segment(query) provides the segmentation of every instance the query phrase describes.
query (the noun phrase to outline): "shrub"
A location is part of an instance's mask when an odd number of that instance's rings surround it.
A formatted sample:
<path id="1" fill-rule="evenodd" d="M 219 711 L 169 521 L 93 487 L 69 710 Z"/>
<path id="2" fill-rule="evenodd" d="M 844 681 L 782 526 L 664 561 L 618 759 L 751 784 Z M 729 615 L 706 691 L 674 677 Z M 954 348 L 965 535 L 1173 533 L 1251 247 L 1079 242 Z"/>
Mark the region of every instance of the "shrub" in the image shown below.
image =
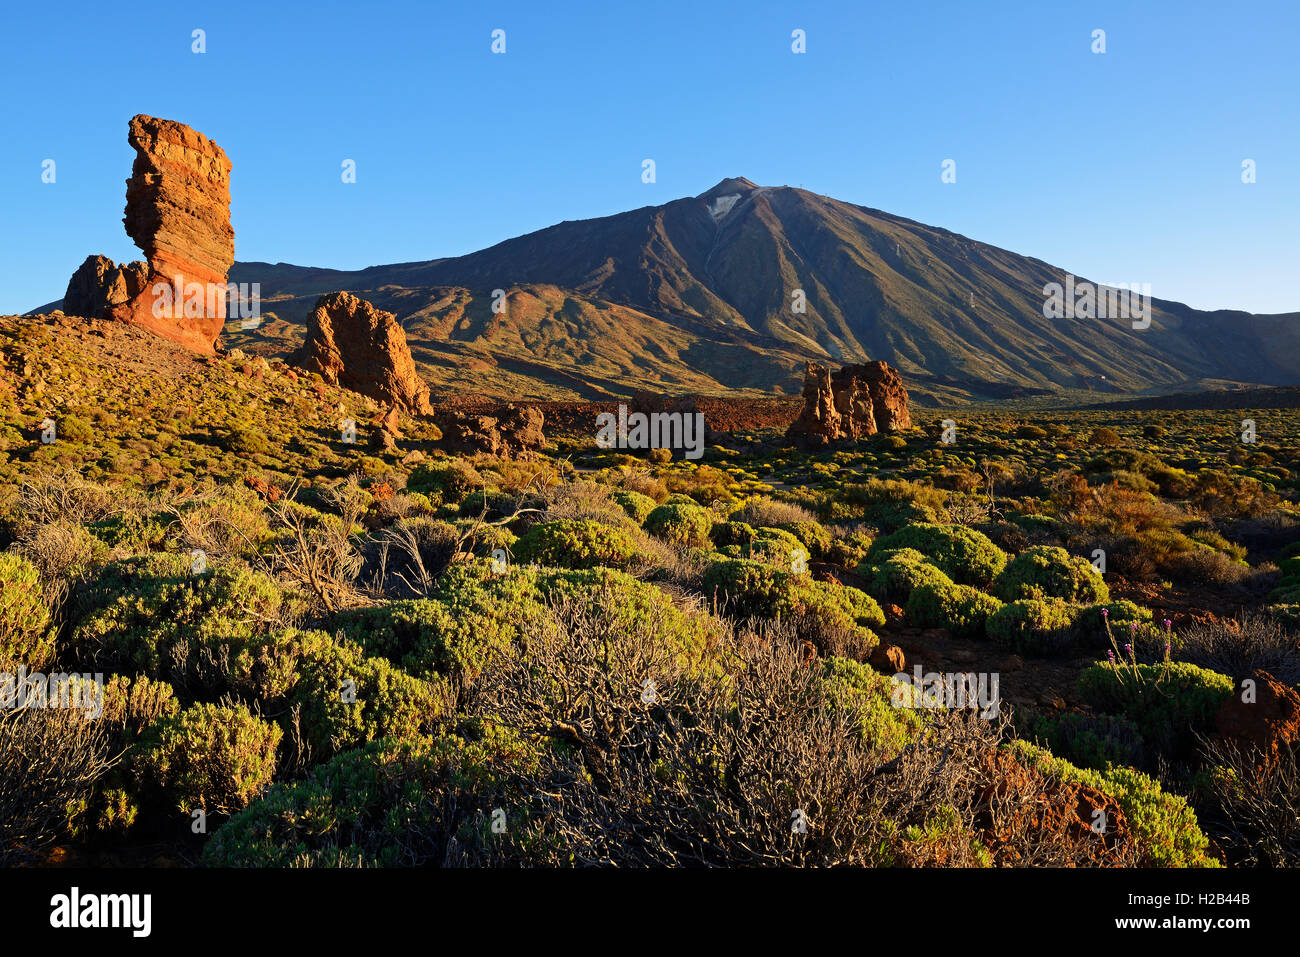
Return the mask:
<path id="1" fill-rule="evenodd" d="M 869 628 L 884 624 L 884 615 L 876 601 L 859 590 L 834 583 L 821 582 L 760 562 L 742 559 L 714 562 L 705 572 L 703 582 L 706 594 L 716 599 L 728 614 L 738 618 L 787 619 L 794 623 L 800 636 L 833 653 L 845 642 L 861 655 L 873 649 L 879 640 Z"/>
<path id="2" fill-rule="evenodd" d="M 1293 750 L 1283 750 L 1275 761 L 1260 762 L 1258 751 L 1230 740 L 1211 738 L 1206 744 L 1204 770 L 1197 775 L 1196 790 L 1209 810 L 1216 842 L 1227 850 L 1232 864 L 1247 867 L 1292 868 L 1300 865 L 1300 758 Z"/>
<path id="3" fill-rule="evenodd" d="M 324 653 L 333 643 L 331 636 L 320 630 L 304 631 L 290 628 L 277 630 L 265 636 L 251 640 L 232 654 L 229 666 L 229 682 L 232 689 L 252 699 L 271 705 L 279 705 L 289 697 L 298 683 L 301 670 L 307 660 Z"/>
<path id="4" fill-rule="evenodd" d="M 666 592 L 653 584 L 640 581 L 624 573 L 602 568 L 585 571 L 541 573 L 531 585 L 539 601 L 549 607 L 574 603 L 596 604 L 607 607 L 616 627 L 623 629 L 637 628 L 658 646 L 673 655 L 679 667 L 692 675 L 715 670 L 723 626 L 719 621 L 697 610 L 678 608 Z"/>
<path id="5" fill-rule="evenodd" d="M 31 670 L 43 667 L 53 658 L 54 648 L 49 616 L 36 567 L 24 558 L 9 553 L 0 553 L 0 664 L 11 663 L 26 664 Z"/>
<path id="6" fill-rule="evenodd" d="M 821 662 L 825 687 L 837 705 L 850 709 L 857 716 L 862 743 L 883 754 L 896 754 L 914 740 L 923 723 L 916 709 L 893 707 L 890 677 L 878 673 L 863 663 L 831 655 Z"/>
<path id="7" fill-rule="evenodd" d="M 1195 813 L 1184 798 L 1164 792 L 1157 781 L 1131 768 L 1113 766 L 1105 770 L 1083 770 L 1026 742 L 1015 742 L 1014 751 L 1026 764 L 1062 780 L 1095 788 L 1115 800 L 1123 811 L 1126 822 L 1137 842 L 1143 866 L 1166 867 L 1219 867 L 1219 862 L 1207 854 L 1209 840 L 1200 827 Z"/>
<path id="8" fill-rule="evenodd" d="M 83 605 L 90 609 L 74 624 L 72 643 L 76 654 L 93 659 L 97 665 L 114 665 L 134 673 L 149 673 L 180 687 L 196 682 L 210 688 L 218 688 L 225 679 L 222 661 L 250 640 L 269 631 L 280 615 L 283 598 L 276 584 L 266 576 L 231 564 L 221 564 L 195 576 L 189 555 L 159 554 L 115 562 L 106 567 L 89 589 Z"/>
<path id="9" fill-rule="evenodd" d="M 892 534 L 877 539 L 873 544 L 868 557 L 897 549 L 910 548 L 919 552 L 959 584 L 986 586 L 1002 571 L 1007 562 L 1007 555 L 982 533 L 960 525 L 942 525 L 919 523 L 909 525 Z"/>
<path id="10" fill-rule="evenodd" d="M 1209 516 L 1237 518 L 1263 515 L 1277 506 L 1277 496 L 1256 479 L 1203 468 L 1197 475 L 1194 487 L 1190 494 L 1190 501 Z"/>
<path id="11" fill-rule="evenodd" d="M 639 525 L 643 524 L 650 513 L 656 506 L 655 500 L 649 496 L 630 489 L 620 489 L 614 491 L 611 497 L 624 511 L 631 518 Z"/>
<path id="12" fill-rule="evenodd" d="M 428 682 L 412 677 L 383 658 L 365 656 L 361 648 L 352 642 L 335 643 L 304 659 L 290 703 L 299 709 L 303 740 L 309 750 L 310 760 L 318 760 L 379 738 L 412 739 L 436 716 L 438 709 L 433 689 Z"/>
<path id="13" fill-rule="evenodd" d="M 624 568 L 635 554 L 635 546 L 630 536 L 623 530 L 591 521 L 561 520 L 536 524 L 520 537 L 515 547 L 515 555 L 519 560 L 549 566 L 573 568 L 589 568 L 599 566 Z"/>
<path id="14" fill-rule="evenodd" d="M 880 529 L 893 530 L 915 522 L 932 523 L 944 516 L 944 493 L 935 489 L 900 480 L 871 478 L 864 482 L 852 484 L 837 490 L 822 506 L 823 518 L 836 521 L 848 520 L 861 521 Z"/>
<path id="15" fill-rule="evenodd" d="M 1004 606 L 999 600 L 971 586 L 951 584 L 925 584 L 913 590 L 905 606 L 905 611 L 909 623 L 922 628 L 946 628 L 959 638 L 984 637 L 987 619 Z"/>
<path id="16" fill-rule="evenodd" d="M 809 523 L 815 521 L 815 516 L 802 506 L 769 497 L 751 497 L 737 510 L 731 516 L 733 520 L 743 522 L 753 526 L 783 527 L 788 524 Z"/>
<path id="17" fill-rule="evenodd" d="M 1033 546 L 1011 560 L 994 583 L 993 590 L 1000 598 L 1009 601 L 1025 598 L 1059 598 L 1067 601 L 1095 603 L 1109 601 L 1109 590 L 1090 562 L 1069 554 L 1065 549 L 1054 546 Z"/>
<path id="18" fill-rule="evenodd" d="M 1115 430 L 1107 427 L 1097 427 L 1091 433 L 1088 440 L 1088 445 L 1097 447 L 1118 446 L 1121 442 L 1121 438 Z"/>
<path id="19" fill-rule="evenodd" d="M 837 533 L 823 551 L 823 560 L 827 562 L 851 569 L 864 560 L 872 544 L 872 537 L 864 531 L 856 530 L 842 533 Z"/>
<path id="20" fill-rule="evenodd" d="M 755 535 L 747 555 L 783 568 L 798 571 L 806 571 L 806 565 L 811 556 L 810 550 L 799 538 L 787 531 L 780 529 L 763 527 L 755 530 Z"/>
<path id="21" fill-rule="evenodd" d="M 880 556 L 884 559 L 875 564 L 865 564 L 858 567 L 857 572 L 868 579 L 867 591 L 878 600 L 900 604 L 905 603 L 915 589 L 923 585 L 945 586 L 953 584 L 952 580 L 941 570 L 927 562 L 920 552 L 913 549 L 902 549 Z"/>
<path id="22" fill-rule="evenodd" d="M 198 809 L 229 814 L 244 807 L 270 784 L 276 768 L 276 749 L 282 735 L 281 729 L 252 715 L 244 705 L 198 704 L 174 717 L 164 718 L 155 729 L 156 740 L 138 757 L 140 774 L 167 791 L 177 809 L 186 814 Z"/>
<path id="23" fill-rule="evenodd" d="M 1021 599 L 1008 603 L 987 618 L 987 632 L 990 638 L 1013 649 L 1016 653 L 1040 656 L 1065 652 L 1073 642 L 1075 610 L 1061 599 Z"/>
<path id="24" fill-rule="evenodd" d="M 1260 670 L 1267 671 L 1280 681 L 1290 686 L 1300 685 L 1300 638 L 1292 628 L 1262 615 L 1247 615 L 1239 620 L 1229 619 L 1208 623 L 1196 622 L 1180 631 L 1179 659 L 1233 678 L 1245 678 Z"/>
<path id="25" fill-rule="evenodd" d="M 1076 620 L 1076 637 L 1081 647 L 1092 649 L 1116 650 L 1131 644 L 1137 659 L 1149 661 L 1163 661 L 1165 643 L 1177 647 L 1180 638 L 1153 623 L 1153 612 L 1126 600 L 1100 603 L 1078 610 Z"/>
<path id="26" fill-rule="evenodd" d="M 545 613 L 539 595 L 533 587 L 514 590 L 508 599 L 499 595 L 487 578 L 472 576 L 457 567 L 440 580 L 437 587 L 439 598 L 399 601 L 372 608 L 349 611 L 336 616 L 333 621 L 352 640 L 359 643 L 367 655 L 383 656 L 413 675 L 428 680 L 441 677 L 441 683 L 458 694 L 464 691 L 495 655 L 517 639 L 521 622 Z M 510 571 L 510 579 L 520 579 L 527 573 L 522 570 Z"/>
<path id="27" fill-rule="evenodd" d="M 130 511 L 99 520 L 88 526 L 88 530 L 100 541 L 127 554 L 145 553 L 161 548 L 168 539 L 168 522 L 162 514 Z"/>
<path id="28" fill-rule="evenodd" d="M 117 727 L 120 741 L 126 743 L 141 736 L 160 719 L 175 716 L 180 708 L 170 684 L 143 676 L 129 677 L 114 675 L 104 684 L 103 710 L 102 719 L 105 724 Z"/>
<path id="29" fill-rule="evenodd" d="M 1162 749 L 1178 743 L 1189 745 L 1192 732 L 1209 730 L 1218 709 L 1233 692 L 1233 682 L 1231 678 L 1186 662 L 1173 662 L 1168 664 L 1097 663 L 1087 668 L 1077 680 L 1080 693 L 1088 704 L 1099 711 L 1127 716 L 1139 726 L 1149 741 Z"/>
<path id="30" fill-rule="evenodd" d="M 756 529 L 747 523 L 736 521 L 717 522 L 710 528 L 710 539 L 717 548 L 737 547 L 741 555 L 747 554 L 757 534 Z"/>
<path id="31" fill-rule="evenodd" d="M 1144 742 L 1139 728 L 1129 719 L 1124 716 L 1070 712 L 1057 716 L 1038 715 L 1031 712 L 1023 717 L 1017 714 L 1017 734 L 1026 740 L 1034 739 L 1047 746 L 1053 753 L 1083 767 L 1101 770 L 1112 764 L 1131 766 L 1142 765 L 1145 760 Z"/>
<path id="32" fill-rule="evenodd" d="M 485 801 L 482 797 L 515 765 L 525 765 L 532 752 L 519 736 L 491 728 L 482 730 L 473 740 L 452 736 L 404 741 L 378 741 L 338 756 L 314 770 L 305 781 L 274 786 L 263 797 L 225 823 L 204 847 L 203 863 L 217 867 L 318 867 L 443 865 L 451 842 L 458 834 L 467 839 Z"/>
<path id="33" fill-rule="evenodd" d="M 825 560 L 833 540 L 831 533 L 819 523 L 809 520 L 805 521 L 784 522 L 769 526 L 763 526 L 788 533 L 800 542 L 807 551 L 810 558 L 817 560 Z"/>
<path id="34" fill-rule="evenodd" d="M 0 708 L 0 867 L 34 862 L 46 846 L 60 840 L 69 822 L 88 802 L 98 781 L 111 765 L 102 724 L 87 720 L 84 710 L 65 708 Z"/>
<path id="35" fill-rule="evenodd" d="M 460 458 L 453 458 L 443 461 L 436 461 L 418 466 L 407 479 L 406 488 L 408 492 L 420 493 L 446 504 L 459 504 L 469 497 L 471 493 L 483 489 L 486 483 L 483 477 L 471 464 Z"/>
<path id="36" fill-rule="evenodd" d="M 704 548 L 709 544 L 709 533 L 713 523 L 712 512 L 694 503 L 673 501 L 671 496 L 669 502 L 656 507 L 646 518 L 645 527 L 650 533 L 674 545 Z"/>

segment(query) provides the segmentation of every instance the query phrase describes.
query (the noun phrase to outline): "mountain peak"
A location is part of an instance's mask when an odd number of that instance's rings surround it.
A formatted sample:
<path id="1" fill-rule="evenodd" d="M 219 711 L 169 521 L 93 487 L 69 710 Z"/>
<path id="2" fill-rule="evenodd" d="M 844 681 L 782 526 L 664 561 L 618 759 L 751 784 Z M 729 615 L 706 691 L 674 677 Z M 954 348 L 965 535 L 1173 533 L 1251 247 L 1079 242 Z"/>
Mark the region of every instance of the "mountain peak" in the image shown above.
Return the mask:
<path id="1" fill-rule="evenodd" d="M 748 193 L 761 187 L 744 177 L 733 177 L 724 179 L 707 191 L 701 194 L 697 198 L 707 201 L 723 195 Z"/>

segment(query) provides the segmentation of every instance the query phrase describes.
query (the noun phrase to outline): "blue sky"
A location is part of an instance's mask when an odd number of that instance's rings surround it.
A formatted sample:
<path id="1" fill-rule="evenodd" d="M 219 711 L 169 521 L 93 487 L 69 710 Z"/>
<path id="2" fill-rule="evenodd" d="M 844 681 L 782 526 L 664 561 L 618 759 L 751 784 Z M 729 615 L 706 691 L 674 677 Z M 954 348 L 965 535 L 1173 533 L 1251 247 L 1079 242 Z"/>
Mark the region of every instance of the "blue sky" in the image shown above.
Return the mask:
<path id="1" fill-rule="evenodd" d="M 125 138 L 129 117 L 144 113 L 185 122 L 215 139 L 231 157 L 236 258 L 345 268 L 462 254 L 565 219 L 594 217 L 702 192 L 724 177 L 742 175 L 762 185 L 794 185 L 947 228 L 1105 282 L 1151 282 L 1153 295 L 1197 306 L 1271 312 L 1300 310 L 1297 225 L 1300 221 L 1299 4 L 1284 0 L 1243 5 L 1164 0 L 1099 3 L 844 2 L 464 3 L 235 3 L 9 4 L 0 41 L 4 134 L 0 157 L 0 312 L 24 311 L 61 296 L 71 273 L 90 252 L 125 261 L 141 257 L 120 224 L 133 153 Z M 941 162 L 957 162 L 957 183 L 940 183 Z M 807 53 L 791 53 L 792 30 L 806 30 Z M 357 161 L 357 183 L 340 182 L 344 159 Z M 506 54 L 491 53 L 491 32 L 506 30 Z M 206 54 L 191 52 L 193 29 L 206 30 Z M 657 182 L 640 180 L 644 158 L 656 160 Z M 1091 53 L 1094 29 L 1106 30 L 1106 53 Z M 1241 163 L 1257 164 L 1257 183 L 1241 183 Z M 55 159 L 56 182 L 41 183 L 43 160 Z"/>

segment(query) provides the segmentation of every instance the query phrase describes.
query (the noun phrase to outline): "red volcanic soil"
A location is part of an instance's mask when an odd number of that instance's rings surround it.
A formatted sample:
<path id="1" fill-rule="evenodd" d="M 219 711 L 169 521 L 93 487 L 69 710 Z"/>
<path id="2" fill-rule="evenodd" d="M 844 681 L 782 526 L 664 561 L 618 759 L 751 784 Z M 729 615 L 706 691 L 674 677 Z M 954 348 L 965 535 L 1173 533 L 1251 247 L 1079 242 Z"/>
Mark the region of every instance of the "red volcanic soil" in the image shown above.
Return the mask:
<path id="1" fill-rule="evenodd" d="M 785 397 L 765 399 L 735 398 L 696 395 L 689 397 L 703 414 L 706 427 L 710 431 L 724 433 L 767 429 L 784 430 L 797 416 L 802 405 L 802 397 Z M 585 402 L 534 402 L 514 403 L 539 408 L 545 416 L 545 430 L 548 436 L 593 434 L 596 428 L 596 417 L 603 412 L 617 413 L 619 403 L 615 401 Z M 483 397 L 462 394 L 458 396 L 436 396 L 433 401 L 435 415 L 440 411 L 477 412 L 491 415 L 508 403 Z"/>

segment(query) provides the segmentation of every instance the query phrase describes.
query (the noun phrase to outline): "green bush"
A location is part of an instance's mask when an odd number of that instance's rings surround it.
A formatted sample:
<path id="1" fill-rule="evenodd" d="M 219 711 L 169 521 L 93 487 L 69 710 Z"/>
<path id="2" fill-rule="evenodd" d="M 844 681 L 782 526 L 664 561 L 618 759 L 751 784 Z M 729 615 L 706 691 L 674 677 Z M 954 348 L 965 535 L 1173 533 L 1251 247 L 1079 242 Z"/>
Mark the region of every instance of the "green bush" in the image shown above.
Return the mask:
<path id="1" fill-rule="evenodd" d="M 859 708 L 859 726 L 863 741 L 878 750 L 882 757 L 892 758 L 915 739 L 922 723 L 919 712 L 914 709 L 894 707 L 892 700 L 892 683 L 889 677 L 878 673 L 863 663 L 831 655 L 822 661 L 824 680 L 833 701 Z"/>
<path id="2" fill-rule="evenodd" d="M 334 643 L 330 635 L 318 630 L 281 629 L 250 641 L 231 654 L 229 678 L 231 688 L 249 698 L 270 705 L 278 705 L 289 697 L 297 685 L 301 670 L 307 660 L 324 653 Z"/>
<path id="3" fill-rule="evenodd" d="M 971 586 L 951 584 L 923 584 L 913 590 L 905 605 L 905 614 L 910 625 L 923 628 L 946 628 L 956 636 L 966 638 L 984 637 L 988 618 L 1004 606 L 999 600 Z"/>
<path id="4" fill-rule="evenodd" d="M 518 736 L 496 729 L 484 729 L 471 741 L 456 735 L 397 742 L 382 740 L 338 756 L 315 769 L 306 780 L 273 786 L 263 797 L 225 823 L 204 847 L 203 862 L 212 867 L 352 867 L 442 865 L 451 839 L 472 840 L 488 808 L 487 797 L 496 793 L 512 767 L 535 766 L 536 752 Z M 495 799 L 510 807 L 503 795 Z"/>
<path id="5" fill-rule="evenodd" d="M 1145 760 L 1145 747 L 1140 729 L 1129 719 L 1120 715 L 1094 714 L 1070 712 L 1057 716 L 1048 716 L 1030 712 L 1016 715 L 1017 734 L 1027 740 L 1036 740 L 1050 748 L 1053 753 L 1083 767 L 1102 770 L 1111 764 L 1130 766 L 1141 765 Z"/>
<path id="6" fill-rule="evenodd" d="M 437 716 L 438 709 L 433 686 L 397 668 L 384 658 L 366 656 L 358 645 L 346 641 L 332 644 L 303 660 L 290 703 L 299 708 L 303 739 L 310 749 L 314 761 L 380 738 L 413 739 Z"/>
<path id="7" fill-rule="evenodd" d="M 100 520 L 89 525 L 88 530 L 99 540 L 109 546 L 130 554 L 144 553 L 160 549 L 166 543 L 169 532 L 169 523 L 164 516 L 151 513 L 127 512 Z"/>
<path id="8" fill-rule="evenodd" d="M 1149 665 L 1113 664 L 1104 662 L 1090 666 L 1078 678 L 1078 687 L 1085 701 L 1096 710 L 1111 714 L 1123 714 L 1139 726 L 1148 740 L 1162 748 L 1192 744 L 1192 734 L 1211 730 L 1214 717 L 1220 706 L 1233 694 L 1234 686 L 1231 678 L 1186 662 Z"/>
<path id="9" fill-rule="evenodd" d="M 1021 599 L 1009 603 L 988 617 L 986 626 L 989 637 L 1021 654 L 1040 656 L 1061 653 L 1073 645 L 1075 609 L 1060 599 Z"/>
<path id="10" fill-rule="evenodd" d="M 834 494 L 824 501 L 821 508 L 823 518 L 833 521 L 861 521 L 881 529 L 892 530 L 917 522 L 934 523 L 944 514 L 944 493 L 929 487 L 906 481 L 870 478 L 835 490 Z"/>
<path id="11" fill-rule="evenodd" d="M 1209 840 L 1200 828 L 1195 813 L 1184 798 L 1164 792 L 1157 781 L 1131 768 L 1113 766 L 1106 770 L 1083 770 L 1024 741 L 1014 743 L 1016 754 L 1027 765 L 1062 780 L 1095 788 L 1115 800 L 1123 812 L 1140 854 L 1142 867 L 1219 867 L 1219 862 L 1207 854 Z"/>
<path id="12" fill-rule="evenodd" d="M 544 605 L 567 601 L 584 603 L 599 602 L 617 614 L 611 623 L 615 628 L 649 630 L 654 645 L 673 650 L 680 666 L 692 674 L 716 670 L 718 653 L 723 634 L 722 624 L 707 614 L 678 608 L 669 595 L 654 584 L 640 581 L 624 573 L 608 569 L 598 569 L 563 572 L 541 572 L 530 582 L 525 581 L 526 594 L 533 594 Z"/>
<path id="13" fill-rule="evenodd" d="M 737 618 L 792 619 L 799 625 L 802 636 L 819 644 L 828 630 L 840 630 L 852 636 L 867 652 L 879 642 L 870 628 L 884 624 L 884 615 L 876 601 L 859 590 L 834 583 L 815 581 L 808 576 L 790 572 L 765 563 L 743 559 L 728 559 L 713 563 L 705 572 L 703 582 L 705 593 L 730 615 Z"/>
<path id="14" fill-rule="evenodd" d="M 817 522 L 807 521 L 779 522 L 772 528 L 791 534 L 806 550 L 811 560 L 825 561 L 834 540 L 830 532 Z"/>
<path id="15" fill-rule="evenodd" d="M 964 526 L 915 523 L 904 527 L 898 531 L 880 538 L 874 542 L 868 555 L 869 559 L 897 549 L 914 549 L 945 573 L 956 583 L 983 587 L 989 585 L 1007 564 L 1007 555 L 984 534 Z"/>
<path id="16" fill-rule="evenodd" d="M 1169 642 L 1174 650 L 1182 644 L 1177 635 L 1154 624 L 1152 611 L 1127 600 L 1122 600 L 1092 605 L 1079 611 L 1076 620 L 1076 634 L 1081 647 L 1106 650 L 1111 648 L 1111 639 L 1107 633 L 1107 624 L 1116 645 L 1121 649 L 1127 644 L 1132 644 L 1140 655 L 1145 654 L 1163 660 L 1164 643 Z"/>
<path id="17" fill-rule="evenodd" d="M 535 590 L 514 595 L 514 602 L 501 599 L 484 578 L 468 581 L 461 569 L 453 569 L 439 583 L 439 598 L 391 602 L 378 607 L 345 612 L 335 616 L 333 624 L 361 646 L 367 655 L 385 657 L 411 674 L 427 680 L 442 678 L 447 686 L 461 693 L 482 671 L 494 655 L 511 645 L 519 636 L 522 623 L 546 613 Z M 509 577 L 518 579 L 525 571 L 517 569 Z"/>
<path id="18" fill-rule="evenodd" d="M 276 768 L 276 749 L 282 735 L 280 728 L 256 717 L 241 705 L 222 706 L 210 704 L 199 704 L 173 717 L 164 718 L 156 725 L 155 738 L 139 758 L 140 774 L 165 789 L 177 809 L 187 814 L 199 808 L 209 812 L 232 813 L 244 807 L 270 784 Z"/>
<path id="19" fill-rule="evenodd" d="M 1109 589 L 1089 561 L 1069 554 L 1065 549 L 1055 546 L 1033 546 L 1018 555 L 1010 561 L 994 583 L 993 590 L 996 595 L 1006 601 L 1028 598 L 1057 598 L 1080 603 L 1101 603 L 1109 600 Z"/>
<path id="20" fill-rule="evenodd" d="M 522 535 L 515 546 L 515 555 L 518 560 L 547 566 L 571 568 L 590 568 L 598 566 L 625 568 L 635 554 L 635 545 L 626 531 L 592 521 L 572 520 L 559 520 L 536 524 Z"/>
<path id="21" fill-rule="evenodd" d="M 475 491 L 482 491 L 486 484 L 482 475 L 469 463 L 459 458 L 453 458 L 420 465 L 407 478 L 406 491 L 427 495 L 432 502 L 435 498 L 439 503 L 456 505 L 464 501 Z"/>
<path id="22" fill-rule="evenodd" d="M 710 539 L 717 548 L 737 547 L 741 555 L 747 554 L 757 534 L 756 529 L 747 523 L 738 521 L 716 522 L 710 529 Z"/>
<path id="23" fill-rule="evenodd" d="M 856 530 L 833 538 L 823 551 L 821 560 L 850 569 L 854 568 L 865 559 L 873 542 L 872 537 L 866 532 Z"/>
<path id="24" fill-rule="evenodd" d="M 670 501 L 657 507 L 647 516 L 644 527 L 652 534 L 674 545 L 701 548 L 708 546 L 713 517 L 709 510 L 692 502 L 672 501 L 670 496 Z"/>
<path id="25" fill-rule="evenodd" d="M 83 605 L 86 609 L 72 630 L 72 645 L 78 657 L 128 672 L 150 674 L 182 687 L 195 681 L 215 689 L 225 678 L 216 672 L 214 663 L 233 655 L 249 641 L 270 631 L 282 610 L 283 598 L 276 584 L 265 575 L 232 564 L 212 565 L 201 575 L 192 574 L 192 560 L 189 555 L 157 554 L 110 563 L 88 589 Z"/>
<path id="26" fill-rule="evenodd" d="M 31 669 L 43 668 L 53 657 L 54 649 L 49 613 L 45 603 L 36 567 L 25 559 L 14 554 L 0 553 L 0 665 L 12 663 L 25 664 Z"/>
<path id="27" fill-rule="evenodd" d="M 925 585 L 943 586 L 955 584 L 945 573 L 933 565 L 928 563 L 920 552 L 910 548 L 882 554 L 878 563 L 859 565 L 857 573 L 867 579 L 867 591 L 879 601 L 904 604 L 915 589 Z"/>
<path id="28" fill-rule="evenodd" d="M 614 490 L 611 497 L 638 525 L 642 525 L 656 506 L 655 500 L 647 495 L 628 489 Z"/>

